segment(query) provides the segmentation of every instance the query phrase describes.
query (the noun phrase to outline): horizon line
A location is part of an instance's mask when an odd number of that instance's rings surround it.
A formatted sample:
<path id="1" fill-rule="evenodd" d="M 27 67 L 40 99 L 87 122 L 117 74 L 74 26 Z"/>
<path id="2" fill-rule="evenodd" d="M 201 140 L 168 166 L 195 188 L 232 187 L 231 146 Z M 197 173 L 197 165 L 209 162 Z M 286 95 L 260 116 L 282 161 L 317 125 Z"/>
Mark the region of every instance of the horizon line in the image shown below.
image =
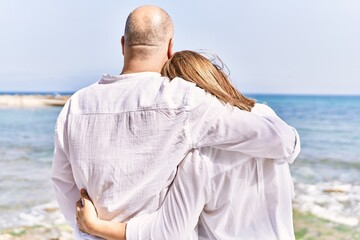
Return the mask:
<path id="1" fill-rule="evenodd" d="M 355 94 L 349 93 L 350 94 L 340 93 L 275 93 L 267 92 L 269 93 L 261 92 L 245 92 L 242 94 L 249 95 L 262 95 L 283 96 L 337 96 L 356 97 L 360 97 L 360 92 L 359 94 Z M 63 95 L 71 95 L 77 92 L 78 91 L 0 91 L 0 95 L 7 95 L 5 94 L 13 95 L 17 94 L 22 95 L 32 95 L 41 94 L 39 95 L 45 94 L 49 94 L 54 95 L 58 94 Z"/>

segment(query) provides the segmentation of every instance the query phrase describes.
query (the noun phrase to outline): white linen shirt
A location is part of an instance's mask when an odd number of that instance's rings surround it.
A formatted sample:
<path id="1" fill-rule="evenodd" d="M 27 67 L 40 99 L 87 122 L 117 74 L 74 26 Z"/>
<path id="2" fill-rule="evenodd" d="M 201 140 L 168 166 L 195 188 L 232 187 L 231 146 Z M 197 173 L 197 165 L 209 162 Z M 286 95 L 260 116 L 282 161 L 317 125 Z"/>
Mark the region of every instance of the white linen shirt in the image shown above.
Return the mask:
<path id="1" fill-rule="evenodd" d="M 69 100 L 59 115 L 55 129 L 55 144 L 52 177 L 56 197 L 62 212 L 71 225 L 76 227 L 75 212 L 76 201 L 80 198 L 79 189 L 85 188 L 91 197 L 101 219 L 126 222 L 131 218 L 156 211 L 161 204 L 167 192 L 167 188 L 174 178 L 177 166 L 192 148 L 211 146 L 220 149 L 239 152 L 261 158 L 272 158 L 279 162 L 292 162 L 296 138 L 295 130 L 277 117 L 262 117 L 221 103 L 218 99 L 191 83 L 179 78 L 170 81 L 157 73 L 145 72 L 115 76 L 104 75 L 100 81 L 75 93 Z"/>
<path id="2" fill-rule="evenodd" d="M 255 158 L 245 154 L 221 150 L 209 147 L 192 150 L 180 164 L 175 179 L 163 204 L 157 212 L 150 215 L 131 219 L 128 223 L 126 235 L 127 240 L 169 239 L 173 240 L 182 239 L 196 239 L 257 240 L 261 239 L 274 240 L 286 240 L 295 239 L 293 226 L 291 201 L 294 194 L 294 190 L 288 164 L 277 164 L 271 159 Z M 258 114 L 274 114 L 270 108 L 261 104 L 256 104 L 252 111 Z M 300 151 L 299 138 L 294 155 L 298 155 Z"/>

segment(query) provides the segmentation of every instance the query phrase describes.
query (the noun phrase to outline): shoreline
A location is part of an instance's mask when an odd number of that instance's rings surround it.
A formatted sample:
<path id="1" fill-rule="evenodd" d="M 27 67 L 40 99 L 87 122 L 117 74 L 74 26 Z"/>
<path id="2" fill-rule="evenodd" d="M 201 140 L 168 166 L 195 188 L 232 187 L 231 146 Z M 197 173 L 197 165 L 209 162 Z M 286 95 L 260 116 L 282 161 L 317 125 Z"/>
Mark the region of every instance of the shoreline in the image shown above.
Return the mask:
<path id="1" fill-rule="evenodd" d="M 296 194 L 293 200 L 293 210 L 294 230 L 297 240 L 308 240 L 312 239 L 327 240 L 347 239 L 352 240 L 360 239 L 360 205 L 358 205 L 360 197 L 360 185 L 345 183 L 334 181 L 309 184 L 298 182 L 294 178 L 295 190 Z M 59 209 L 54 199 L 50 202 L 35 206 L 25 211 L 15 212 L 9 213 L 12 218 L 7 220 L 16 224 L 4 224 L 0 230 L 0 240 L 23 240 L 27 239 L 38 240 L 68 240 L 73 239 L 71 227 L 66 222 Z"/>
<path id="2" fill-rule="evenodd" d="M 10 228 L 8 229 L 0 230 L 0 240 L 30 240 L 28 239 L 35 240 L 74 240 L 73 236 L 72 229 L 69 225 L 65 224 L 59 225 L 53 225 L 49 224 L 47 225 L 27 226 Z"/>
<path id="3" fill-rule="evenodd" d="M 66 102 L 70 97 L 70 95 L 20 95 L 22 94 L 16 95 L 3 94 L 1 95 L 0 96 L 0 108 L 35 108 L 39 107 L 60 106 L 64 106 Z"/>
<path id="4" fill-rule="evenodd" d="M 297 240 L 308 240 L 312 239 L 323 240 L 336 240 L 340 239 L 345 240 L 360 240 L 360 229 L 322 219 L 310 213 L 305 213 L 293 208 L 294 228 L 295 236 Z M 72 230 L 70 226 L 66 224 L 41 224 L 41 225 L 17 227 L 0 230 L 0 240 L 26 240 L 30 239 L 35 240 L 73 240 Z"/>
<path id="5" fill-rule="evenodd" d="M 358 227 L 360 230 L 360 186 L 356 184 L 344 183 L 336 181 L 325 182 L 321 182 L 313 184 L 309 184 L 298 182 L 294 179 L 295 191 L 295 196 L 292 201 L 293 208 L 304 213 L 309 213 L 319 218 L 332 222 L 345 225 L 351 227 Z"/>

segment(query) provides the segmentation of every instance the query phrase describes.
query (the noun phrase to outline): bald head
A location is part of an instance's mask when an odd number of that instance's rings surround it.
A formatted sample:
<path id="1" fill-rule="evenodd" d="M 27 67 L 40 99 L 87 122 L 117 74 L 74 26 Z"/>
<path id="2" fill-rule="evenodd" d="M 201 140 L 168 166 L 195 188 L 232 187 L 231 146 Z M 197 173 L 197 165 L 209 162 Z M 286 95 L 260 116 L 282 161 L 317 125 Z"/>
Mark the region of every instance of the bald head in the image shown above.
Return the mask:
<path id="1" fill-rule="evenodd" d="M 125 36 L 125 44 L 128 46 L 163 46 L 167 45 L 169 41 L 173 36 L 173 25 L 170 16 L 162 9 L 158 7 L 154 6 L 143 6 L 135 9 L 128 17 L 126 22 L 125 31 L 124 38 Z"/>
<path id="2" fill-rule="evenodd" d="M 122 46 L 122 50 L 124 57 L 124 65 L 122 73 L 129 73 L 149 71 L 156 72 L 160 72 L 162 67 L 172 54 L 173 38 L 173 32 L 174 34 L 173 25 L 170 16 L 161 8 L 154 6 L 142 6 L 131 12 L 127 19 L 125 29 L 125 33 L 121 40 Z"/>

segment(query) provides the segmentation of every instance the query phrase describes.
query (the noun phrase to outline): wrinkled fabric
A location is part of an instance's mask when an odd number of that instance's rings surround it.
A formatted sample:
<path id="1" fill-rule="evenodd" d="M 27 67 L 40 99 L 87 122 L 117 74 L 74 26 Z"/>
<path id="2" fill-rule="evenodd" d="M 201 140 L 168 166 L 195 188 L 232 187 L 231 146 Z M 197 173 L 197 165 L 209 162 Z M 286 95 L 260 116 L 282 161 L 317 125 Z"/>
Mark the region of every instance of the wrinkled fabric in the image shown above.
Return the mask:
<path id="1" fill-rule="evenodd" d="M 194 84 L 179 78 L 170 81 L 156 73 L 147 72 L 115 76 L 104 75 L 100 81 L 75 93 L 69 100 L 61 112 L 56 123 L 54 140 L 55 144 L 52 177 L 56 197 L 62 212 L 69 223 L 75 227 L 75 203 L 80 198 L 79 189 L 85 188 L 92 199 L 101 219 L 127 222 L 130 218 L 153 212 L 159 208 L 175 175 L 177 166 L 191 149 L 208 146 L 224 150 L 240 152 L 256 157 L 276 159 L 277 163 L 293 161 L 295 134 L 293 129 L 277 117 L 263 117 L 235 108 L 223 103 Z"/>
<path id="2" fill-rule="evenodd" d="M 131 219 L 128 223 L 126 235 L 128 240 L 136 239 L 140 240 L 149 239 L 170 239 L 174 240 L 189 239 L 217 239 L 236 240 L 240 239 L 253 240 L 265 239 L 272 240 L 284 240 L 295 239 L 293 225 L 291 200 L 294 195 L 294 188 L 289 169 L 289 163 L 277 164 L 271 159 L 255 158 L 239 152 L 224 151 L 210 147 L 193 149 L 179 165 L 176 177 L 163 204 L 156 213 Z M 276 114 L 268 107 L 257 103 L 252 112 L 263 115 L 272 115 Z M 294 155 L 298 155 L 300 151 L 300 142 L 298 138 Z"/>

